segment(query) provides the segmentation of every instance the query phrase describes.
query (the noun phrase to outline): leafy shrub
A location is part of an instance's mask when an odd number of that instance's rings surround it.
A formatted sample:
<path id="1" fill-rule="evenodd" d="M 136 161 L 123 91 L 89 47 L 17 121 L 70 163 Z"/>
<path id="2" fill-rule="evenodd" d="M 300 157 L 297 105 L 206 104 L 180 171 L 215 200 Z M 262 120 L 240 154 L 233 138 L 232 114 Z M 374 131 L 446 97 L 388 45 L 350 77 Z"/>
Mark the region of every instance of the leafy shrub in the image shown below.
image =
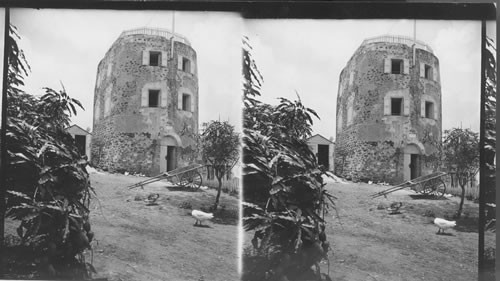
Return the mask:
<path id="1" fill-rule="evenodd" d="M 89 248 L 94 236 L 89 221 L 89 208 L 92 190 L 86 169 L 87 161 L 79 152 L 72 137 L 64 130 L 70 123 L 70 116 L 76 113 L 76 106 L 83 108 L 79 101 L 69 97 L 65 90 L 57 91 L 45 87 L 45 94 L 40 99 L 21 90 L 24 76 L 28 74 L 29 67 L 22 52 L 18 47 L 15 38 L 19 38 L 14 27 L 11 25 L 9 35 L 9 52 L 7 122 L 6 130 L 7 162 L 6 172 L 7 176 L 7 209 L 6 216 L 21 222 L 16 231 L 21 239 L 21 244 L 31 249 L 30 257 L 41 272 L 45 272 L 49 277 L 78 278 L 90 278 L 94 267 L 85 261 L 84 251 Z"/>
<path id="2" fill-rule="evenodd" d="M 260 94 L 262 79 L 250 54 L 251 48 L 245 38 L 244 43 L 244 95 L 243 181 L 244 185 L 243 200 L 243 224 L 246 231 L 253 231 L 252 248 L 244 250 L 242 280 L 307 280 L 311 279 L 320 280 L 328 277 L 319 272 L 319 262 L 327 257 L 330 245 L 326 239 L 324 215 L 328 207 L 334 204 L 334 197 L 325 191 L 322 176 L 327 173 L 323 168 L 318 166 L 316 157 L 308 147 L 306 140 L 311 134 L 312 116 L 318 117 L 314 110 L 305 107 L 300 100 L 292 101 L 282 98 L 277 106 L 262 103 L 256 99 Z"/>

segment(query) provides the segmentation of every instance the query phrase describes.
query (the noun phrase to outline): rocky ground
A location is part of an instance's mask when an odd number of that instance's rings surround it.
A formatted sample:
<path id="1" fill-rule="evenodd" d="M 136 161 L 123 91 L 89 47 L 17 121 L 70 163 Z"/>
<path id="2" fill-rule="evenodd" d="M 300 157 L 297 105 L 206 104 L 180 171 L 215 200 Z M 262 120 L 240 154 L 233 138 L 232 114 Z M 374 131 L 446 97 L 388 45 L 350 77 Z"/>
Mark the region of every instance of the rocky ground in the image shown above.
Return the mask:
<path id="1" fill-rule="evenodd" d="M 93 263 L 100 276 L 113 280 L 234 280 L 238 279 L 237 266 L 237 229 L 238 199 L 222 193 L 220 201 L 220 210 L 213 221 L 205 222 L 206 227 L 193 227 L 195 221 L 190 215 L 191 209 L 207 209 L 215 200 L 215 190 L 204 190 L 192 191 L 173 187 L 167 188 L 168 183 L 161 181 L 130 190 L 125 186 L 144 180 L 140 177 L 94 172 L 91 176 L 92 185 L 96 190 L 99 200 L 93 203 L 91 221 L 98 242 L 93 245 Z M 155 205 L 148 205 L 144 200 L 151 194 L 160 194 Z"/>
<path id="2" fill-rule="evenodd" d="M 327 189 L 338 198 L 336 201 L 338 214 L 334 211 L 329 211 L 327 234 L 333 248 L 329 258 L 329 270 L 331 278 L 336 281 L 397 280 L 437 280 L 469 281 L 477 279 L 478 232 L 477 228 L 478 212 L 478 204 L 466 200 L 462 217 L 455 228 L 447 231 L 447 235 L 436 235 L 438 228 L 432 224 L 432 214 L 438 217 L 451 219 L 459 204 L 459 197 L 450 197 L 439 200 L 417 196 L 415 192 L 405 189 L 390 194 L 385 198 L 370 199 L 370 194 L 389 188 L 390 186 L 360 183 L 329 183 Z M 390 214 L 386 209 L 392 202 L 402 202 L 403 206 L 399 214 Z M 490 247 L 495 247 L 495 233 L 486 232 L 486 244 Z M 322 263 L 322 272 L 328 272 L 328 263 Z"/>

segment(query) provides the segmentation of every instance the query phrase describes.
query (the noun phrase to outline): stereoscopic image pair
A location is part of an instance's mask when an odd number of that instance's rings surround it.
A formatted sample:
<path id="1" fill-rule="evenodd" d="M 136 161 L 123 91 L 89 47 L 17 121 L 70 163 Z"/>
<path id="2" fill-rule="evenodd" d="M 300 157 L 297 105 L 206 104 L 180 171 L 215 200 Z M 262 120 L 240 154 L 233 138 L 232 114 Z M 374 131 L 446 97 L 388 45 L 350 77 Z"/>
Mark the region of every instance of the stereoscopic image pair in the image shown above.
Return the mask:
<path id="1" fill-rule="evenodd" d="M 466 20 L 450 17 L 445 20 L 414 18 L 391 19 L 299 18 L 289 17 L 261 18 L 237 12 L 155 10 L 3 8 L 1 29 L 5 32 L 2 113 L 0 218 L 2 279 L 82 280 L 256 280 L 494 280 L 495 271 L 496 24 L 486 16 Z"/>

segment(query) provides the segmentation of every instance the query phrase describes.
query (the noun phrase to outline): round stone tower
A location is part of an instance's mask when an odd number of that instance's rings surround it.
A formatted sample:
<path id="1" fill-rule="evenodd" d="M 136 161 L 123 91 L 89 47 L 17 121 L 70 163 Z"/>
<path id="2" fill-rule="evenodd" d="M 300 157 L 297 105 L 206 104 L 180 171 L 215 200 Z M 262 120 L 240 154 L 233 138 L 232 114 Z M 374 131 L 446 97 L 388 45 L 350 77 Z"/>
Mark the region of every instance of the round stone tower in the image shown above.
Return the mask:
<path id="1" fill-rule="evenodd" d="M 424 43 L 408 37 L 398 36 L 381 36 L 364 40 L 340 74 L 337 102 L 337 113 L 335 156 L 335 171 L 339 175 L 356 180 L 382 181 L 395 184 L 438 170 L 441 139 L 441 91 L 438 59 L 433 53 L 432 49 Z"/>
<path id="2" fill-rule="evenodd" d="M 148 175 L 156 175 L 162 172 L 184 166 L 197 160 L 194 137 L 198 130 L 198 85 L 196 53 L 187 39 L 182 36 L 163 29 L 140 28 L 123 32 L 110 48 L 98 66 L 94 98 L 94 108 L 92 154 L 92 164 L 102 169 L 119 172 L 142 173 Z"/>

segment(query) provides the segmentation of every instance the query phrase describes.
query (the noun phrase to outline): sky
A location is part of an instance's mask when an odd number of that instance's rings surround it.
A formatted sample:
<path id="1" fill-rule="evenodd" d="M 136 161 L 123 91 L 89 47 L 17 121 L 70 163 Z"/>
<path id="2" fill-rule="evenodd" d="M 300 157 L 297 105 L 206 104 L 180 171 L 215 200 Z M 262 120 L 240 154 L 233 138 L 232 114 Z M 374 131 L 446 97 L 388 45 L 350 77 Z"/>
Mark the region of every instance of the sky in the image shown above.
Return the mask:
<path id="1" fill-rule="evenodd" d="M 72 123 L 86 129 L 92 127 L 94 91 L 98 64 L 122 31 L 143 27 L 172 29 L 172 11 L 137 11 L 97 10 L 11 9 L 11 22 L 16 26 L 21 37 L 20 46 L 24 51 L 31 70 L 29 77 L 25 80 L 27 92 L 37 95 L 44 94 L 42 87 L 50 87 L 56 90 L 62 89 L 61 82 L 69 95 L 81 101 L 85 109 L 72 118 Z M 235 126 L 237 131 L 241 131 L 241 48 L 242 20 L 237 13 L 208 12 L 175 12 L 175 32 L 185 36 L 197 53 L 199 93 L 199 124 L 213 120 L 228 121 Z"/>
<path id="2" fill-rule="evenodd" d="M 254 50 L 252 54 L 264 79 L 261 100 L 276 105 L 279 97 L 295 100 L 297 90 L 304 105 L 315 110 L 321 119 L 314 119 L 313 134 L 318 133 L 335 141 L 336 125 L 336 103 L 340 73 L 364 39 L 386 34 L 395 35 L 413 36 L 414 20 L 358 20 L 276 19 L 265 20 L 260 19 L 245 21 L 245 34 L 250 38 L 250 42 Z M 469 128 L 479 133 L 480 95 L 481 21 L 472 21 L 416 20 L 416 38 L 426 43 L 432 48 L 440 63 L 442 102 L 442 130 L 456 127 Z M 494 22 L 488 24 L 488 34 L 493 37 L 496 33 Z"/>
<path id="3" fill-rule="evenodd" d="M 238 13 L 206 12 L 175 12 L 175 31 L 187 37 L 197 53 L 199 86 L 199 125 L 210 120 L 227 120 L 241 132 L 241 35 L 247 35 L 254 49 L 253 55 L 264 78 L 262 100 L 276 105 L 278 96 L 296 100 L 296 90 L 305 105 L 315 110 L 322 119 L 314 121 L 313 134 L 319 133 L 327 138 L 335 138 L 336 99 L 340 72 L 365 38 L 388 34 L 412 36 L 414 20 L 350 20 L 242 19 Z M 42 87 L 51 87 L 59 91 L 62 82 L 70 96 L 81 101 L 86 109 L 72 118 L 72 122 L 85 129 L 92 128 L 94 90 L 98 63 L 122 31 L 142 27 L 162 28 L 171 29 L 172 11 L 151 11 L 20 9 L 11 9 L 11 22 L 16 25 L 22 38 L 20 45 L 24 51 L 32 70 L 25 82 L 27 91 L 33 94 L 43 94 Z M 480 74 L 480 21 L 416 20 L 416 38 L 430 45 L 440 62 L 443 122 L 443 130 L 461 126 L 479 132 Z M 495 22 L 490 22 L 487 29 L 490 37 L 496 35 Z"/>

